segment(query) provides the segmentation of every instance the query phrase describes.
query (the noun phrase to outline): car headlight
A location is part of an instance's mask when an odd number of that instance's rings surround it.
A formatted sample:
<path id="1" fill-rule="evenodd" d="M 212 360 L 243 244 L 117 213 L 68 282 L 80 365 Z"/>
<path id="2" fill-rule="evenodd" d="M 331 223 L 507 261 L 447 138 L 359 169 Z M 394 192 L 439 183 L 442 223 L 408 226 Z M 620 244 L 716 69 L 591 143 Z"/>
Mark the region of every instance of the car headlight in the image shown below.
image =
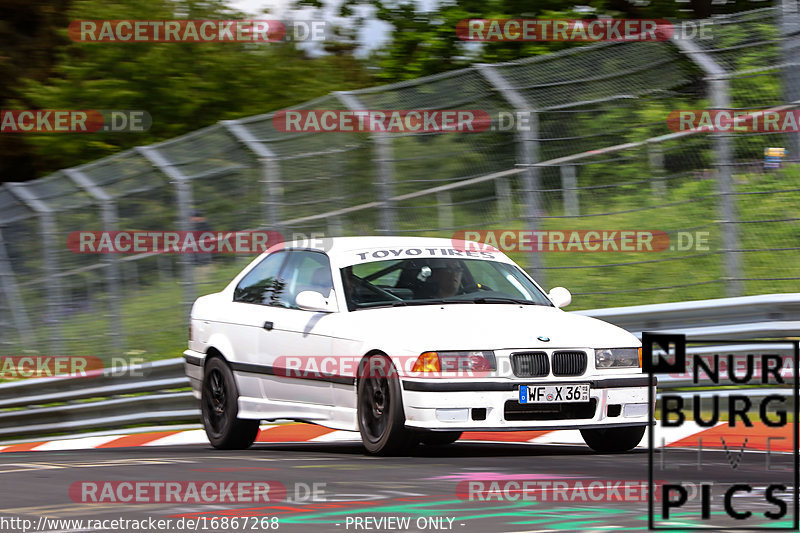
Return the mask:
<path id="1" fill-rule="evenodd" d="M 635 368 L 640 367 L 641 363 L 640 356 L 640 348 L 613 348 L 609 349 L 595 349 L 595 366 L 600 369 L 605 368 Z"/>
<path id="2" fill-rule="evenodd" d="M 425 352 L 420 355 L 414 365 L 411 371 L 418 372 L 448 372 L 471 371 L 491 371 L 496 369 L 496 361 L 494 351 L 440 351 L 438 352 Z"/>

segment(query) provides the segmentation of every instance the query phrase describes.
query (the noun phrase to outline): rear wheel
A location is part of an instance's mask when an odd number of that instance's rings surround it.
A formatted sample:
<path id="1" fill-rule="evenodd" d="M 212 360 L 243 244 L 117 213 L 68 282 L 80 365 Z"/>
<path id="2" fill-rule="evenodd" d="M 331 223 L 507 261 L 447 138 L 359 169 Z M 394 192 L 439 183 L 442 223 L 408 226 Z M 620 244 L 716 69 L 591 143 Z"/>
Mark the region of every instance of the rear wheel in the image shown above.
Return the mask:
<path id="1" fill-rule="evenodd" d="M 363 444 L 369 454 L 388 455 L 397 454 L 412 447 L 414 443 L 413 435 L 405 427 L 405 419 L 402 401 L 402 393 L 396 369 L 389 358 L 384 355 L 375 355 L 362 362 L 357 392 L 357 409 L 359 428 Z"/>
<path id="2" fill-rule="evenodd" d="M 210 442 L 217 449 L 244 449 L 249 447 L 254 441 L 258 434 L 260 420 L 238 419 L 238 392 L 232 372 L 226 363 L 221 358 L 215 357 L 206 363 L 201 396 L 201 408 L 203 425 Z"/>
<path id="3" fill-rule="evenodd" d="M 637 446 L 641 440 L 645 432 L 646 426 L 630 426 L 632 427 L 589 429 L 581 430 L 582 437 L 587 445 L 595 451 L 601 453 L 623 453 L 631 450 Z"/>
<path id="4" fill-rule="evenodd" d="M 431 446 L 438 446 L 451 444 L 457 441 L 461 436 L 463 432 L 426 432 L 418 435 L 418 440 L 423 444 Z"/>

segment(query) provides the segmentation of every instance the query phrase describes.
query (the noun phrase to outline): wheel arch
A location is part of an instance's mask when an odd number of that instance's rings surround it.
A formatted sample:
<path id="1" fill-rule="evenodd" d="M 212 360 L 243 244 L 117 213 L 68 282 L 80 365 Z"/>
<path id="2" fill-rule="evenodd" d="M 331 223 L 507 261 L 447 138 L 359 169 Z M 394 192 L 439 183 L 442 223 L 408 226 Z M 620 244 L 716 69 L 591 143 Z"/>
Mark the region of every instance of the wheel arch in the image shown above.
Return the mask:
<path id="1" fill-rule="evenodd" d="M 226 364 L 230 364 L 228 360 L 223 353 L 223 352 L 214 346 L 210 346 L 206 351 L 206 356 L 204 362 L 204 368 L 212 358 L 219 358 L 223 360 Z"/>
<path id="2" fill-rule="evenodd" d="M 392 358 L 381 349 L 371 349 L 364 354 L 360 360 L 358 365 L 358 369 L 356 373 L 355 380 L 355 390 L 357 395 L 359 381 L 363 373 L 363 366 L 367 360 L 371 357 L 380 355 L 388 357 L 391 359 Z"/>
<path id="3" fill-rule="evenodd" d="M 207 342 L 206 357 L 207 362 L 212 355 L 222 358 L 228 364 L 236 359 L 233 346 L 229 339 L 224 334 L 217 332 L 210 336 Z"/>

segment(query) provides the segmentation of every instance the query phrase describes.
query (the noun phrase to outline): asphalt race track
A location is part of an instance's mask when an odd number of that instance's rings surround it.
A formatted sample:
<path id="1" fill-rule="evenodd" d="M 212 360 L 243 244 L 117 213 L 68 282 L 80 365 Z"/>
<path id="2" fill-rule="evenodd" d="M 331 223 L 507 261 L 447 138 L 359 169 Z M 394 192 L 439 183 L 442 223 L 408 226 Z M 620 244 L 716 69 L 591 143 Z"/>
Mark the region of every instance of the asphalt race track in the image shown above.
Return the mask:
<path id="1" fill-rule="evenodd" d="M 155 529 L 144 530 L 250 531 L 273 530 L 296 532 L 403 531 L 513 532 L 646 530 L 649 509 L 646 501 L 513 501 L 497 498 L 487 501 L 469 501 L 458 495 L 459 482 L 474 480 L 558 479 L 563 480 L 648 480 L 648 452 L 641 449 L 622 455 L 596 455 L 584 446 L 462 442 L 442 447 L 416 447 L 408 457 L 366 457 L 359 443 L 329 443 L 257 443 L 247 451 L 219 451 L 204 445 L 7 453 L 0 455 L 0 484 L 3 488 L 2 531 L 22 531 L 19 523 L 9 523 L 10 518 L 31 519 L 30 531 L 135 531 L 131 528 L 81 529 L 52 519 L 168 519 L 206 518 L 194 521 L 194 527 Z M 85 503 L 73 501 L 75 483 L 108 480 L 134 482 L 161 481 L 280 481 L 287 489 L 285 500 L 271 503 Z M 773 454 L 765 466 L 765 453 L 704 451 L 702 472 L 696 469 L 696 451 L 669 449 L 664 457 L 671 469 L 655 474 L 656 479 L 747 481 L 756 486 L 792 479 L 792 454 Z M 762 517 L 763 512 L 776 508 L 758 496 L 736 496 L 736 508 L 751 511 L 760 518 L 747 525 L 792 526 L 792 505 L 784 518 L 774 522 Z M 693 498 L 674 516 L 675 532 L 700 523 L 700 498 Z M 722 517 L 721 497 L 715 493 L 711 511 L 713 517 Z M 222 517 L 240 519 L 222 527 Z M 740 460 L 732 469 L 731 458 Z M 312 484 L 317 484 L 315 499 Z M 379 520 L 394 516 L 394 521 Z"/>

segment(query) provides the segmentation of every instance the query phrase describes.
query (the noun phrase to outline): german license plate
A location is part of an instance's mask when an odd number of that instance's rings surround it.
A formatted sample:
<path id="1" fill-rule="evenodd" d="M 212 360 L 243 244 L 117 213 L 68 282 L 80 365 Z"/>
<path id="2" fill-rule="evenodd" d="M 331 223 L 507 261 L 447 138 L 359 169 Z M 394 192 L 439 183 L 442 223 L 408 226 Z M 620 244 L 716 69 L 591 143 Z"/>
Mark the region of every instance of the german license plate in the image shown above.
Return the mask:
<path id="1" fill-rule="evenodd" d="M 562 385 L 520 386 L 519 393 L 519 403 L 553 403 L 576 402 L 587 402 L 590 400 L 588 384 L 576 384 L 572 385 Z"/>

